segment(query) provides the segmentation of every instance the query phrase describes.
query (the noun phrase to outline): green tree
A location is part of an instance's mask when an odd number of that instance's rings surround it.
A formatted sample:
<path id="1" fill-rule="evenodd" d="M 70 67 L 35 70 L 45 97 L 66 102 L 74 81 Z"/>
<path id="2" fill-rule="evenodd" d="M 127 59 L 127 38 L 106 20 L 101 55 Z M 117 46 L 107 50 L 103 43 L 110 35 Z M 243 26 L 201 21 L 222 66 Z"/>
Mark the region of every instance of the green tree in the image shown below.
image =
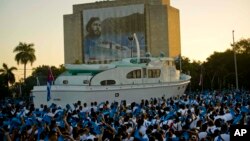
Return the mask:
<path id="1" fill-rule="evenodd" d="M 24 65 L 24 82 L 26 79 L 26 67 L 27 63 L 31 62 L 31 66 L 36 59 L 35 53 L 34 44 L 32 43 L 29 44 L 20 42 L 19 45 L 14 48 L 13 52 L 16 53 L 17 53 L 15 57 L 15 62 L 16 60 L 18 65 L 19 63 Z"/>
<path id="2" fill-rule="evenodd" d="M 234 52 L 232 47 L 224 52 L 216 52 L 208 57 L 205 63 L 203 64 L 205 69 L 207 85 L 206 86 L 211 88 L 212 89 L 222 89 L 235 88 L 235 79 L 234 56 Z M 238 80 L 239 88 L 244 88 L 249 89 L 250 86 L 247 78 L 249 78 L 250 76 L 250 67 L 249 69 L 250 63 L 250 39 L 241 39 L 241 40 L 237 42 L 234 44 L 234 48 L 236 53 L 237 59 Z"/>
<path id="3" fill-rule="evenodd" d="M 0 86 L 0 100 L 4 99 L 7 95 L 8 95 L 9 91 L 7 87 L 3 82 L 5 81 L 4 78 L 4 76 L 0 74 L 0 83 L 1 81 Z"/>
<path id="4" fill-rule="evenodd" d="M 239 85 L 240 87 L 238 88 L 250 88 L 250 84 L 248 79 L 246 78 L 250 78 L 250 67 L 249 69 L 250 63 L 250 38 L 246 39 L 242 39 L 235 43 L 234 45 L 236 53 L 237 61 L 238 75 Z"/>
<path id="5" fill-rule="evenodd" d="M 29 95 L 34 86 L 39 85 L 45 85 L 47 84 L 48 68 L 50 67 L 55 80 L 60 74 L 61 74 L 65 71 L 65 67 L 62 65 L 59 66 L 59 68 L 57 68 L 54 66 L 53 66 L 44 65 L 33 68 L 31 76 L 27 77 L 26 80 L 25 85 L 22 84 L 22 93 L 23 93 L 25 97 L 29 97 Z"/>
<path id="6" fill-rule="evenodd" d="M 250 54 L 250 38 L 246 39 L 242 39 L 239 41 L 235 43 L 234 48 L 235 46 L 235 51 L 239 54 Z"/>
<path id="7" fill-rule="evenodd" d="M 191 63 L 190 59 L 184 56 L 181 56 L 181 58 L 175 61 L 176 67 L 178 69 L 180 69 L 180 65 L 182 68 L 181 67 L 182 71 L 182 72 L 186 74 L 190 74 L 191 76 L 191 83 L 189 85 L 189 89 L 188 87 L 187 91 L 191 91 L 195 90 L 200 89 L 201 86 L 198 85 L 199 83 L 202 62 L 194 60 Z M 180 60 L 181 59 L 181 65 L 180 64 Z"/>
<path id="8" fill-rule="evenodd" d="M 13 72 L 14 70 L 18 70 L 17 69 L 16 67 L 10 67 L 10 68 L 6 65 L 8 64 L 3 63 L 2 67 L 3 66 L 2 70 L 1 68 L 0 71 L 0 72 L 3 77 L 3 81 L 5 82 L 3 82 L 8 88 L 9 86 L 9 84 L 14 84 L 15 82 L 15 76 Z"/>
<path id="9" fill-rule="evenodd" d="M 2 64 L 3 68 L 0 69 L 0 83 L 1 81 L 0 86 L 0 99 L 2 99 L 7 96 L 11 94 L 10 93 L 9 84 L 11 84 L 11 85 L 15 83 L 15 76 L 13 72 L 14 70 L 18 70 L 17 69 L 16 67 L 10 67 L 10 68 L 4 63 Z"/>

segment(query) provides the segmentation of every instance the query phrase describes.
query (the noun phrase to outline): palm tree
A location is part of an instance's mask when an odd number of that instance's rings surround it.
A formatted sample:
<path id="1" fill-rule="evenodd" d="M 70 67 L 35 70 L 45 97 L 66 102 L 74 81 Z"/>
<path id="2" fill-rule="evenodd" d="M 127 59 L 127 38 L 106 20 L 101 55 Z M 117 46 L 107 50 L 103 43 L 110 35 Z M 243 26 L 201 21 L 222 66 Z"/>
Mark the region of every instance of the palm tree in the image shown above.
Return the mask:
<path id="1" fill-rule="evenodd" d="M 17 60 L 17 64 L 22 63 L 20 64 L 24 64 L 24 81 L 25 83 L 26 75 L 26 67 L 27 63 L 31 62 L 31 66 L 36 59 L 35 53 L 34 44 L 32 43 L 28 44 L 20 42 L 18 46 L 16 46 L 14 50 L 13 51 L 13 52 L 17 52 L 16 56 L 15 57 L 16 62 Z"/>
<path id="2" fill-rule="evenodd" d="M 1 74 L 3 77 L 4 82 L 7 87 L 9 88 L 9 84 L 14 84 L 15 82 L 15 76 L 13 72 L 11 72 L 18 69 L 15 67 L 10 67 L 10 68 L 6 65 L 8 64 L 3 63 L 2 67 L 3 66 L 2 70 L 1 68 L 0 70 Z"/>

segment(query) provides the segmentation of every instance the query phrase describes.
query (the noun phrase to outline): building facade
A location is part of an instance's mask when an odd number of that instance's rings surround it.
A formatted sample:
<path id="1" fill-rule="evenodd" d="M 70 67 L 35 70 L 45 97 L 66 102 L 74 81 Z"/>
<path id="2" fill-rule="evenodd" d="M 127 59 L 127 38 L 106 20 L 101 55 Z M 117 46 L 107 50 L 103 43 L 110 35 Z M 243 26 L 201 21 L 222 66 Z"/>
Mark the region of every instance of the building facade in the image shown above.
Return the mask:
<path id="1" fill-rule="evenodd" d="M 170 0 L 108 0 L 91 3 L 73 5 L 73 14 L 64 15 L 64 51 L 65 63 L 106 63 L 128 57 L 135 57 L 138 51 L 136 45 L 133 34 L 136 34 L 136 38 L 138 39 L 140 47 L 139 51 L 141 56 L 145 56 L 145 54 L 149 53 L 153 56 L 158 56 L 162 53 L 169 57 L 175 57 L 179 55 L 181 51 L 180 36 L 180 29 L 179 10 L 170 5 Z"/>

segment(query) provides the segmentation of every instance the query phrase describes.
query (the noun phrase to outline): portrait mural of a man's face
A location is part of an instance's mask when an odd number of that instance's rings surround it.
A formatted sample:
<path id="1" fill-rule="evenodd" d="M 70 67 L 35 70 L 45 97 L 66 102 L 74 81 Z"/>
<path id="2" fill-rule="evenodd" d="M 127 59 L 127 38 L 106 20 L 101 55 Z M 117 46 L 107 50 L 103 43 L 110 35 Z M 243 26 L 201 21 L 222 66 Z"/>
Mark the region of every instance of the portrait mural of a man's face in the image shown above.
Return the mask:
<path id="1" fill-rule="evenodd" d="M 86 29 L 88 33 L 86 37 L 97 38 L 101 36 L 101 23 L 100 18 L 96 17 L 92 17 L 89 21 L 86 26 Z"/>
<path id="2" fill-rule="evenodd" d="M 135 56 L 136 54 L 136 50 L 135 43 L 133 43 L 133 40 L 129 40 L 132 34 L 136 33 L 141 47 L 140 51 L 141 55 L 145 55 L 145 29 L 144 8 L 144 4 L 138 4 L 133 6 L 122 6 L 111 8 L 88 9 L 83 11 L 83 56 L 83 61 L 87 62 L 94 61 L 117 60 L 128 57 Z"/>

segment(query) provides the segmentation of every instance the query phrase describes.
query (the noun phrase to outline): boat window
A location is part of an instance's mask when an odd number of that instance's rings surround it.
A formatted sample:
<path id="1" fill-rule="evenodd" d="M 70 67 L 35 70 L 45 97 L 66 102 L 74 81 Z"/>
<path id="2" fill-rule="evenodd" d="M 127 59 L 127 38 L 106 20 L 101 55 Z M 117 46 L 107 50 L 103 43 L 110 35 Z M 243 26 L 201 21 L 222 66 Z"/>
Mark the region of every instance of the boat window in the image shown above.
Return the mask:
<path id="1" fill-rule="evenodd" d="M 145 68 L 143 68 L 143 78 L 146 78 L 147 76 L 147 69 Z"/>
<path id="2" fill-rule="evenodd" d="M 137 70 L 136 73 L 136 78 L 141 78 L 141 70 Z"/>
<path id="3" fill-rule="evenodd" d="M 131 59 L 130 62 L 131 63 L 135 64 L 140 63 L 149 63 L 151 60 L 148 58 L 140 58 L 138 61 L 137 58 L 133 58 L 135 59 Z"/>
<path id="4" fill-rule="evenodd" d="M 143 59 L 140 59 L 140 63 L 149 63 L 151 60 L 147 58 Z"/>
<path id="5" fill-rule="evenodd" d="M 63 84 L 68 84 L 68 80 L 63 80 Z"/>
<path id="6" fill-rule="evenodd" d="M 119 97 L 119 93 L 115 93 L 115 97 Z"/>
<path id="7" fill-rule="evenodd" d="M 161 70 L 159 69 L 148 69 L 148 78 L 159 78 L 161 73 Z"/>
<path id="8" fill-rule="evenodd" d="M 89 84 L 89 80 L 85 80 L 84 79 L 83 84 Z"/>
<path id="9" fill-rule="evenodd" d="M 128 73 L 127 76 L 128 79 L 132 79 L 141 78 L 141 70 L 139 69 L 135 70 L 134 70 Z"/>
<path id="10" fill-rule="evenodd" d="M 170 66 L 173 66 L 173 62 L 171 60 L 169 63 Z"/>
<path id="11" fill-rule="evenodd" d="M 114 80 L 104 80 L 99 83 L 102 85 L 112 85 L 116 84 L 116 81 Z"/>

